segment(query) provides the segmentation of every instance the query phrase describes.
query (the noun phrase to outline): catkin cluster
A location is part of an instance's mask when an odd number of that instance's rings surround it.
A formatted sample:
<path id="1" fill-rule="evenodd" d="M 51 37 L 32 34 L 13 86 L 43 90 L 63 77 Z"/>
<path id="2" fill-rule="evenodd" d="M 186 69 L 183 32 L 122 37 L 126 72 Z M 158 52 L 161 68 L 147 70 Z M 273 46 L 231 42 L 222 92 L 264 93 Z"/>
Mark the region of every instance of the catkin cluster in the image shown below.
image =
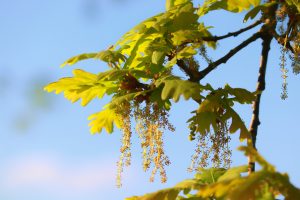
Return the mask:
<path id="1" fill-rule="evenodd" d="M 166 182 L 167 178 L 166 174 L 165 167 L 170 164 L 170 161 L 164 150 L 163 131 L 167 129 L 171 131 L 175 131 L 174 127 L 170 123 L 168 120 L 168 114 L 167 110 L 161 108 L 155 103 L 145 102 L 147 103 L 142 103 L 139 101 L 132 101 L 131 103 L 127 102 L 119 106 L 117 113 L 122 119 L 123 123 L 121 127 L 123 135 L 122 136 L 122 145 L 120 149 L 120 158 L 117 164 L 118 169 L 117 174 L 117 186 L 120 187 L 121 185 L 122 173 L 125 166 L 129 166 L 131 162 L 131 150 L 132 122 L 135 121 L 136 127 L 136 132 L 141 140 L 142 154 L 143 161 L 142 162 L 144 171 L 148 171 L 151 167 L 152 169 L 150 180 L 152 182 L 155 176 L 159 171 L 161 182 Z"/>
<path id="2" fill-rule="evenodd" d="M 214 132 L 212 131 L 205 134 L 197 133 L 196 138 L 198 143 L 197 144 L 194 155 L 192 157 L 191 166 L 187 170 L 191 172 L 194 171 L 198 172 L 202 168 L 206 168 L 211 164 L 213 168 L 218 168 L 222 167 L 225 168 L 229 168 L 231 163 L 231 151 L 229 147 L 229 143 L 231 139 L 228 130 L 226 123 L 219 122 L 217 125 L 217 131 Z"/>
<path id="3" fill-rule="evenodd" d="M 122 174 L 124 167 L 125 166 L 129 166 L 131 163 L 131 138 L 132 134 L 131 125 L 131 106 L 129 102 L 123 102 L 116 110 L 118 115 L 121 116 L 122 122 L 121 126 L 122 128 L 122 137 L 121 141 L 122 145 L 120 149 L 120 153 L 121 153 L 119 160 L 117 163 L 117 186 L 120 187 L 122 186 Z"/>
<path id="4" fill-rule="evenodd" d="M 279 35 L 282 41 L 280 61 L 280 69 L 282 74 L 281 76 L 283 80 L 282 87 L 281 98 L 285 100 L 288 96 L 287 87 L 288 69 L 286 68 L 287 62 L 286 55 L 288 55 L 291 61 L 292 72 L 296 75 L 300 73 L 300 33 L 299 35 L 300 27 L 300 18 L 298 13 L 297 15 L 297 11 L 295 8 L 285 5 L 287 4 L 282 4 L 277 11 L 276 16 L 279 23 L 278 29 Z"/>
<path id="5" fill-rule="evenodd" d="M 294 52 L 293 56 L 290 56 L 291 62 L 292 60 L 292 65 L 293 73 L 297 75 L 300 73 L 300 34 L 298 31 L 296 38 L 294 40 L 293 46 Z M 300 27 L 299 28 L 300 30 Z"/>

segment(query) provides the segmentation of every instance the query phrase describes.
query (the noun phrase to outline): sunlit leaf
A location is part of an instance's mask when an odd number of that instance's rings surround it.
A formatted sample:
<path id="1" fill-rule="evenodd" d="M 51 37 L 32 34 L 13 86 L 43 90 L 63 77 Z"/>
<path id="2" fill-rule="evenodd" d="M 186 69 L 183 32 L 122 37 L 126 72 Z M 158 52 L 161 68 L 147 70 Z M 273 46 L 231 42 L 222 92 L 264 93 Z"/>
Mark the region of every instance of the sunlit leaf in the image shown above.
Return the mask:
<path id="1" fill-rule="evenodd" d="M 98 53 L 83 53 L 85 54 L 81 54 L 73 57 L 64 62 L 61 66 L 62 67 L 63 67 L 67 65 L 73 65 L 80 61 L 92 58 L 95 58 L 96 57 Z"/>
<path id="2" fill-rule="evenodd" d="M 261 1 L 259 0 L 242 0 L 244 1 L 236 0 L 206 0 L 202 6 L 197 12 L 199 16 L 202 16 L 206 14 L 211 11 L 221 9 L 228 11 L 238 13 L 236 12 L 241 12 L 245 10 L 249 10 L 253 5 L 254 7 L 259 5 Z"/>
<path id="3" fill-rule="evenodd" d="M 247 156 L 250 156 L 251 158 L 251 160 L 258 162 L 261 166 L 269 171 L 274 172 L 275 172 L 275 167 L 268 163 L 254 148 L 250 147 L 243 146 L 238 148 L 240 149 L 238 150 L 245 152 L 243 153 Z"/>
<path id="4" fill-rule="evenodd" d="M 169 110 L 171 107 L 171 103 L 169 99 L 167 99 L 163 100 L 161 96 L 163 88 L 163 86 L 161 86 L 157 88 L 152 91 L 150 95 L 150 101 L 152 102 L 156 102 L 160 108 L 165 108 L 163 109 Z"/>
<path id="5" fill-rule="evenodd" d="M 157 86 L 155 87 L 161 87 L 159 86 L 163 85 L 163 89 L 161 94 L 161 98 L 164 100 L 169 99 L 173 99 L 176 103 L 179 100 L 181 95 L 183 96 L 186 101 L 190 98 L 200 99 L 201 98 L 200 93 L 202 89 L 201 87 L 202 86 L 197 83 L 186 80 L 183 80 L 178 77 L 172 76 L 167 76 L 156 81 L 155 85 Z"/>
<path id="6" fill-rule="evenodd" d="M 114 109 L 119 106 L 123 104 L 122 103 L 126 102 L 130 102 L 132 100 L 136 97 L 141 95 L 144 96 L 146 95 L 148 91 L 141 91 L 139 92 L 134 92 L 120 96 L 117 96 L 113 97 L 111 101 L 108 105 L 108 106 L 110 109 Z"/>
<path id="7" fill-rule="evenodd" d="M 244 173 L 248 171 L 248 166 L 241 166 L 237 167 L 233 167 L 229 169 L 224 173 L 223 174 L 218 180 L 218 182 L 225 181 L 229 181 L 234 179 L 239 178 L 241 177 L 241 173 Z"/>
<path id="8" fill-rule="evenodd" d="M 244 18 L 244 22 L 246 22 L 250 17 L 250 19 L 254 19 L 257 15 L 259 12 L 263 11 L 276 4 L 278 3 L 274 1 L 271 1 L 273 2 L 269 2 L 261 5 L 258 5 L 253 8 L 246 14 Z"/>
<path id="9" fill-rule="evenodd" d="M 208 111 L 203 111 L 205 112 L 200 112 L 198 113 L 187 121 L 193 125 L 196 126 L 196 130 L 195 131 L 200 133 L 201 134 L 206 134 L 211 131 L 210 130 L 211 127 L 215 127 L 216 129 L 218 116 L 216 113 Z"/>
<path id="10" fill-rule="evenodd" d="M 240 137 L 239 137 L 242 142 L 245 139 L 250 139 L 251 137 L 251 135 L 240 116 L 231 108 L 229 107 L 226 108 L 226 112 L 225 114 L 227 119 L 227 115 L 230 119 L 231 117 L 231 124 L 229 128 L 230 133 L 234 133 L 239 130 L 240 130 Z"/>
<path id="11" fill-rule="evenodd" d="M 223 168 L 210 168 L 208 169 L 200 169 L 201 172 L 196 174 L 195 177 L 197 179 L 202 183 L 206 184 L 210 184 L 214 183 L 218 181 L 220 177 L 222 177 L 224 173 L 226 173 L 227 170 Z"/>
<path id="12" fill-rule="evenodd" d="M 99 59 L 103 61 L 108 63 L 110 67 L 120 68 L 120 66 L 118 66 L 119 63 L 124 62 L 126 61 L 126 57 L 119 51 L 107 50 L 105 50 L 100 52 L 94 57 L 97 59 Z"/>
<path id="13" fill-rule="evenodd" d="M 164 61 L 165 53 L 160 51 L 154 51 L 152 55 L 152 63 L 157 64 L 159 64 L 163 62 Z"/>
<path id="14" fill-rule="evenodd" d="M 190 2 L 190 0 L 166 0 L 166 9 L 167 11 L 174 7 L 175 6 L 185 3 Z"/>
<path id="15" fill-rule="evenodd" d="M 251 104 L 255 99 L 255 94 L 245 89 L 241 88 L 232 88 L 227 84 L 224 89 L 228 91 L 227 92 L 231 95 L 235 97 L 232 100 L 236 101 L 242 104 L 246 103 L 247 104 Z"/>
<path id="16" fill-rule="evenodd" d="M 151 75 L 150 75 L 146 72 L 142 70 L 128 69 L 111 69 L 104 72 L 99 73 L 97 77 L 99 79 L 97 80 L 106 81 L 116 81 L 121 80 L 123 79 L 125 75 L 129 74 L 133 76 L 137 79 L 144 78 L 151 78 Z"/>
<path id="17" fill-rule="evenodd" d="M 82 98 L 81 105 L 83 106 L 87 105 L 89 102 L 95 98 L 102 98 L 104 94 L 109 93 L 113 90 L 117 90 L 117 86 L 113 82 L 109 81 L 99 81 L 97 75 L 81 70 L 77 69 L 73 71 L 74 77 L 69 77 L 63 78 L 55 82 L 48 84 L 45 88 L 46 92 L 51 92 L 55 91 L 56 94 L 63 92 L 65 97 L 73 103 Z"/>
<path id="18" fill-rule="evenodd" d="M 200 134 L 205 134 L 209 133 L 211 126 L 215 130 L 217 130 L 217 123 L 220 122 L 229 124 L 229 132 L 234 133 L 240 130 L 240 140 L 249 139 L 251 135 L 249 132 L 240 116 L 236 113 L 232 107 L 233 105 L 232 100 L 243 103 L 251 103 L 252 98 L 255 96 L 251 93 L 246 90 L 238 88 L 232 88 L 228 85 L 223 89 L 219 89 L 212 92 L 202 101 L 195 115 L 187 121 L 190 123 L 190 127 L 195 127 L 197 132 L 202 133 Z M 229 94 L 236 98 L 229 98 Z"/>
<path id="19" fill-rule="evenodd" d="M 114 124 L 119 128 L 120 128 L 122 124 L 122 120 L 119 115 L 116 114 L 114 110 L 110 109 L 106 109 L 97 113 L 90 115 L 88 119 L 92 121 L 89 124 L 90 128 L 90 132 L 93 134 L 97 133 L 101 133 L 101 132 L 103 128 L 105 129 L 107 133 L 112 133 Z"/>
<path id="20" fill-rule="evenodd" d="M 197 45 L 195 46 L 187 46 L 185 47 L 174 56 L 166 65 L 167 68 L 169 68 L 173 66 L 177 63 L 177 60 L 185 58 L 189 58 L 195 55 L 196 53 L 197 55 L 197 50 L 196 50 L 199 46 Z"/>

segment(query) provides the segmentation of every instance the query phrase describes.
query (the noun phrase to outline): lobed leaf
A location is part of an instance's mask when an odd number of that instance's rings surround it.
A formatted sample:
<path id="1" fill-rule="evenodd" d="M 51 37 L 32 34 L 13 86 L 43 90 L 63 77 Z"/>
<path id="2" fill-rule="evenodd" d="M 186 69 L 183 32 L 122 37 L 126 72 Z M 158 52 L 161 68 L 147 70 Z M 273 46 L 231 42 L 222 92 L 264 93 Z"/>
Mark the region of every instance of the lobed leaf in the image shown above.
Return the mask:
<path id="1" fill-rule="evenodd" d="M 252 103 L 253 94 L 244 89 L 236 88 L 232 88 L 228 85 L 223 89 L 215 90 L 208 95 L 206 97 L 201 103 L 195 115 L 187 121 L 190 123 L 190 127 L 194 127 L 197 129 L 194 131 L 204 134 L 208 134 L 212 126 L 215 131 L 217 131 L 217 123 L 220 122 L 224 123 L 229 122 L 229 129 L 230 133 L 234 133 L 240 130 L 240 140 L 251 139 L 250 134 L 243 121 L 240 117 L 232 108 L 233 105 L 232 100 L 242 103 Z M 229 95 L 235 96 L 232 99 L 228 98 Z"/>
<path id="2" fill-rule="evenodd" d="M 227 93 L 235 97 L 232 100 L 242 104 L 251 104 L 255 99 L 255 93 L 253 93 L 243 88 L 232 88 L 227 84 L 224 89 L 225 89 Z"/>
<path id="3" fill-rule="evenodd" d="M 254 148 L 247 146 L 248 147 L 244 146 L 243 146 L 238 148 L 241 152 L 242 150 L 246 156 L 250 156 L 251 158 L 251 160 L 255 161 L 253 162 L 258 162 L 261 166 L 269 171 L 274 172 L 275 172 L 275 167 L 268 163 Z"/>
<path id="4" fill-rule="evenodd" d="M 195 45 L 191 46 L 187 46 L 185 47 L 180 51 L 167 63 L 166 68 L 170 68 L 171 67 L 177 63 L 177 59 L 178 60 L 186 58 L 189 58 L 195 55 L 196 53 L 197 55 L 197 51 L 196 49 L 200 46 L 198 45 Z"/>
<path id="5" fill-rule="evenodd" d="M 119 51 L 115 51 L 108 49 L 110 50 L 105 50 L 98 53 L 95 57 L 97 59 L 99 59 L 109 64 L 110 67 L 119 68 L 120 68 L 119 64 L 126 61 L 126 57 Z"/>
<path id="6" fill-rule="evenodd" d="M 200 173 L 197 173 L 194 177 L 202 183 L 206 184 L 210 184 L 214 183 L 218 181 L 220 177 L 223 177 L 223 174 L 226 173 L 227 170 L 223 168 L 211 168 L 207 169 L 200 169 Z"/>
<path id="7" fill-rule="evenodd" d="M 169 99 L 167 99 L 163 100 L 161 97 L 162 92 L 163 88 L 161 85 L 160 87 L 156 88 L 155 89 L 151 91 L 150 96 L 150 101 L 152 102 L 156 102 L 159 107 L 159 108 L 163 108 L 167 110 L 170 110 L 171 106 L 171 103 Z"/>
<path id="8" fill-rule="evenodd" d="M 242 176 L 242 173 L 247 172 L 247 166 L 240 166 L 229 169 L 215 168 L 204 170 L 199 174 L 196 175 L 195 179 L 189 179 L 182 182 L 173 187 L 162 190 L 142 196 L 136 196 L 132 198 L 128 198 L 128 200 L 155 200 L 153 199 L 162 200 L 168 199 L 168 194 L 171 200 L 195 200 L 220 199 L 241 200 L 264 199 L 275 200 L 278 195 L 283 195 L 288 200 L 300 199 L 300 190 L 290 183 L 288 176 L 275 171 L 274 168 L 264 167 L 259 171 L 254 172 L 249 175 Z M 247 152 L 247 154 L 257 158 L 257 160 L 264 165 L 272 166 L 259 155 L 253 148 L 247 147 L 241 147 L 240 150 Z M 184 196 L 179 195 L 183 193 Z"/>
<path id="9" fill-rule="evenodd" d="M 229 168 L 226 172 L 222 174 L 222 175 L 218 180 L 218 182 L 226 181 L 230 181 L 241 177 L 241 173 L 249 172 L 248 171 L 248 166 L 244 165 L 246 166 L 241 166 Z"/>
<path id="10" fill-rule="evenodd" d="M 221 9 L 231 12 L 235 12 L 236 13 L 241 12 L 245 10 L 249 10 L 252 6 L 254 7 L 259 5 L 261 1 L 259 0 L 242 0 L 244 1 L 236 0 L 206 0 L 202 6 L 203 7 L 200 7 L 197 13 L 200 16 L 202 16 L 208 13 L 208 12 L 216 10 Z"/>
<path id="11" fill-rule="evenodd" d="M 181 4 L 187 3 L 188 2 L 192 2 L 189 0 L 166 0 L 166 9 L 167 11 L 171 9 L 175 6 L 177 6 Z"/>
<path id="12" fill-rule="evenodd" d="M 98 80 L 105 81 L 118 81 L 124 79 L 124 76 L 128 74 L 129 74 L 135 77 L 137 80 L 141 78 L 152 78 L 152 76 L 146 72 L 142 70 L 128 69 L 111 69 L 104 72 L 99 73 L 97 77 Z"/>
<path id="13" fill-rule="evenodd" d="M 266 3 L 259 5 L 258 5 L 253 8 L 246 14 L 244 18 L 244 22 L 246 22 L 250 17 L 250 19 L 254 19 L 256 17 L 258 13 L 263 11 L 276 4 L 278 3 L 274 1 L 271 2 Z"/>
<path id="14" fill-rule="evenodd" d="M 70 100 L 73 103 L 82 98 L 81 105 L 86 106 L 89 102 L 95 98 L 102 98 L 106 94 L 110 94 L 112 91 L 117 90 L 117 86 L 114 82 L 110 81 L 99 81 L 97 75 L 85 71 L 83 70 L 77 69 L 73 71 L 74 77 L 70 77 L 62 78 L 55 82 L 48 84 L 44 89 L 48 92 L 54 92 L 57 94 L 63 92 L 66 99 Z"/>
<path id="15" fill-rule="evenodd" d="M 210 128 L 213 127 L 216 129 L 217 127 L 217 122 L 218 116 L 216 113 L 208 111 L 203 111 L 205 112 L 200 112 L 198 113 L 187 121 L 190 122 L 191 125 L 196 126 L 196 130 L 195 131 L 200 133 L 201 134 L 206 134 L 210 132 Z"/>
<path id="16" fill-rule="evenodd" d="M 73 65 L 80 61 L 92 58 L 95 58 L 96 57 L 98 53 L 83 53 L 85 54 L 81 54 L 73 57 L 64 62 L 61 66 L 62 67 L 63 67 L 67 65 Z"/>
<path id="17" fill-rule="evenodd" d="M 159 79 L 155 82 L 155 86 L 159 88 L 162 84 L 164 86 L 163 87 L 161 95 L 162 100 L 171 99 L 172 99 L 176 102 L 178 102 L 180 98 L 181 94 L 183 96 L 185 100 L 186 100 L 190 99 L 188 98 L 201 99 L 201 97 L 200 93 L 202 89 L 201 85 L 197 83 L 186 80 L 183 80 L 178 77 L 170 75 L 169 76 Z"/>
<path id="18" fill-rule="evenodd" d="M 138 92 L 134 92 L 127 94 L 119 96 L 117 96 L 113 97 L 111 101 L 108 105 L 108 106 L 110 109 L 114 109 L 118 106 L 122 105 L 122 103 L 127 102 L 129 102 L 135 98 L 135 97 L 140 96 L 144 96 L 150 91 L 140 91 Z"/>
<path id="19" fill-rule="evenodd" d="M 203 44 L 202 37 L 212 35 L 208 32 L 208 28 L 198 22 L 198 16 L 195 12 L 195 8 L 190 0 L 179 0 L 175 1 L 170 1 L 166 3 L 174 6 L 166 11 L 166 12 L 153 17 L 143 22 L 124 35 L 121 40 L 115 45 L 121 47 L 125 45 L 128 47 L 119 51 L 123 55 L 129 55 L 123 66 L 124 69 L 131 69 L 148 70 L 154 73 L 158 73 L 164 70 L 164 64 L 167 55 L 170 55 L 175 48 L 185 42 L 191 43 L 196 45 L 185 47 L 176 53 L 176 58 L 174 57 L 172 61 L 167 64 L 167 67 L 171 67 L 176 63 L 176 59 L 191 57 L 197 53 L 196 48 Z M 215 47 L 215 42 L 207 42 L 208 46 Z"/>
<path id="20" fill-rule="evenodd" d="M 109 108 L 96 113 L 89 116 L 88 120 L 92 120 L 91 121 L 89 124 L 90 128 L 90 132 L 93 134 L 97 133 L 101 133 L 101 132 L 103 128 L 105 129 L 107 133 L 112 133 L 114 124 L 119 128 L 120 128 L 122 124 L 122 120 L 120 116 L 115 113 L 115 110 Z"/>

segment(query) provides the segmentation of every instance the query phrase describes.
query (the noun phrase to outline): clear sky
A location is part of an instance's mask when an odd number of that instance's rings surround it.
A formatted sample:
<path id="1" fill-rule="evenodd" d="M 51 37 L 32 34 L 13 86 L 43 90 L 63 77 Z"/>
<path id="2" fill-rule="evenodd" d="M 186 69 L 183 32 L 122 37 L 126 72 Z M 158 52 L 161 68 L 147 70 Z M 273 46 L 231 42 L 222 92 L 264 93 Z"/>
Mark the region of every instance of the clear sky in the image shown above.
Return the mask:
<path id="1" fill-rule="evenodd" d="M 132 166 L 124 170 L 123 186 L 120 190 L 115 187 L 116 165 L 119 156 L 120 134 L 119 130 L 111 135 L 104 133 L 92 136 L 89 132 L 87 117 L 91 114 L 100 110 L 107 100 L 95 101 L 83 109 L 78 103 L 72 104 L 64 99 L 62 95 L 47 94 L 41 91 L 43 85 L 64 76 L 70 76 L 73 69 L 79 68 L 96 73 L 107 68 L 104 63 L 93 61 L 82 62 L 73 67 L 61 69 L 59 65 L 68 58 L 80 53 L 100 51 L 115 43 L 122 35 L 137 23 L 164 10 L 164 0 L 62 0 L 43 1 L 33 0 L 0 0 L 0 169 L 0 200 L 57 200 L 70 199 L 77 200 L 122 199 L 129 196 L 142 194 L 172 185 L 186 178 L 190 178 L 194 175 L 186 172 L 190 162 L 190 157 L 193 153 L 195 144 L 188 141 L 188 131 L 185 123 L 196 106 L 192 103 L 183 101 L 175 105 L 171 112 L 171 121 L 177 128 L 175 133 L 165 132 L 166 151 L 173 163 L 166 169 L 169 179 L 167 184 L 161 184 L 158 177 L 154 183 L 148 183 L 150 173 L 142 172 L 140 149 L 137 138 L 134 139 Z M 282 172 L 288 172 L 293 183 L 300 187 L 300 162 L 299 158 L 300 146 L 299 115 L 300 112 L 299 77 L 289 72 L 288 83 L 289 98 L 283 102 L 280 98 L 282 80 L 279 67 L 279 46 L 273 40 L 267 72 L 267 87 L 262 99 L 261 127 L 259 127 L 258 148 L 262 154 Z M 214 87 L 220 87 L 227 83 L 234 87 L 245 87 L 250 90 L 255 90 L 259 62 L 260 40 L 239 53 L 237 57 L 226 64 L 221 66 L 204 80 L 211 82 Z M 218 12 L 203 19 L 205 24 L 215 26 L 210 31 L 218 35 L 240 28 L 243 17 Z M 239 38 L 220 43 L 219 49 L 211 56 L 216 59 L 248 36 L 246 34 Z M 238 137 L 234 135 L 232 140 L 233 158 L 233 165 L 245 164 L 248 160 L 234 149 L 240 145 Z M 251 106 L 236 106 L 248 125 L 251 115 Z"/>

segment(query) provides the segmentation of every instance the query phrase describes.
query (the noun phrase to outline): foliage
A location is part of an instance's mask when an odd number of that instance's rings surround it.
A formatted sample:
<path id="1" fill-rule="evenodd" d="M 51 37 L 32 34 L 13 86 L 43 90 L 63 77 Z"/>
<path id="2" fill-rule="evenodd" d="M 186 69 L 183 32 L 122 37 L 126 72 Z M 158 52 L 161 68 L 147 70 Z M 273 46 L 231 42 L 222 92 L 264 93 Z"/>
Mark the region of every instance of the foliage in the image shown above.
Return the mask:
<path id="1" fill-rule="evenodd" d="M 201 173 L 195 175 L 195 178 L 184 181 L 171 188 L 160 190 L 159 191 L 141 196 L 136 196 L 125 199 L 128 200 L 193 200 L 216 199 L 244 200 L 255 199 L 275 199 L 280 195 L 284 196 L 287 199 L 298 199 L 300 196 L 300 190 L 294 187 L 289 181 L 288 175 L 277 172 L 274 167 L 266 161 L 253 149 L 249 147 L 239 147 L 247 155 L 253 156 L 256 161 L 260 164 L 262 169 L 249 175 L 243 175 L 241 174 L 247 172 L 247 166 L 234 167 L 227 170 L 222 168 L 213 168 L 202 170 Z"/>
<path id="2" fill-rule="evenodd" d="M 174 132 L 174 126 L 168 122 L 168 113 L 173 103 L 177 103 L 181 99 L 195 101 L 198 105 L 187 122 L 190 129 L 190 140 L 198 140 L 197 148 L 193 157 L 191 170 L 198 172 L 194 179 L 185 181 L 172 188 L 163 190 L 140 197 L 133 197 L 128 199 L 266 199 L 274 199 L 276 195 L 281 194 L 288 199 L 294 199 L 299 197 L 299 190 L 289 183 L 287 175 L 276 172 L 273 166 L 266 162 L 251 146 L 255 147 L 256 136 L 259 123 L 258 119 L 260 98 L 265 86 L 265 76 L 266 62 L 261 63 L 257 90 L 253 92 L 249 91 L 244 88 L 234 88 L 228 85 L 215 89 L 210 84 L 202 85 L 201 80 L 221 64 L 226 62 L 239 51 L 259 38 L 263 40 L 262 60 L 267 59 L 271 41 L 274 37 L 282 47 L 281 68 L 283 75 L 283 92 L 287 98 L 286 86 L 287 70 L 285 66 L 287 53 L 291 59 L 293 72 L 297 75 L 300 71 L 299 59 L 300 51 L 299 27 L 300 22 L 299 3 L 294 0 L 278 1 L 272 0 L 264 2 L 257 0 L 206 0 L 198 7 L 190 0 L 166 0 L 166 11 L 145 20 L 126 33 L 123 37 L 108 49 L 100 52 L 80 54 L 67 60 L 62 66 L 71 65 L 86 59 L 96 59 L 106 62 L 109 68 L 105 71 L 94 74 L 78 69 L 74 69 L 72 77 L 63 78 L 46 86 L 45 90 L 49 92 L 64 93 L 65 98 L 73 102 L 81 100 L 81 105 L 85 106 L 94 99 L 107 95 L 111 97 L 111 101 L 100 112 L 93 114 L 89 117 L 91 134 L 100 133 L 104 129 L 109 133 L 113 132 L 114 125 L 122 130 L 122 145 L 120 149 L 121 154 L 118 166 L 117 184 L 121 186 L 121 176 L 124 166 L 130 165 L 131 154 L 130 149 L 133 131 L 132 124 L 136 124 L 136 131 L 141 141 L 144 171 L 153 168 L 150 180 L 153 181 L 155 174 L 159 172 L 161 177 L 161 182 L 166 182 L 167 178 L 165 168 L 170 162 L 163 148 L 163 134 L 166 129 Z M 217 10 L 223 10 L 234 13 L 245 13 L 244 21 L 260 18 L 246 28 L 220 36 L 215 36 L 211 33 L 212 27 L 205 25 L 202 17 Z M 245 171 L 245 167 L 229 168 L 231 151 L 228 146 L 230 135 L 239 132 L 240 141 L 247 140 L 248 147 L 241 148 L 252 162 L 257 161 L 262 167 L 261 171 L 254 172 L 247 176 L 239 175 Z M 260 30 L 231 50 L 221 58 L 214 61 L 208 56 L 206 49 L 216 50 L 219 40 L 237 36 L 242 33 L 250 30 L 258 25 L 262 25 Z M 244 121 L 234 109 L 235 103 L 244 104 L 253 104 L 253 120 L 249 129 L 245 125 Z M 200 55 L 208 64 L 206 68 L 200 68 L 198 61 Z M 187 77 L 179 77 L 174 70 L 177 66 Z M 214 168 L 204 170 L 209 164 L 209 158 Z"/>

